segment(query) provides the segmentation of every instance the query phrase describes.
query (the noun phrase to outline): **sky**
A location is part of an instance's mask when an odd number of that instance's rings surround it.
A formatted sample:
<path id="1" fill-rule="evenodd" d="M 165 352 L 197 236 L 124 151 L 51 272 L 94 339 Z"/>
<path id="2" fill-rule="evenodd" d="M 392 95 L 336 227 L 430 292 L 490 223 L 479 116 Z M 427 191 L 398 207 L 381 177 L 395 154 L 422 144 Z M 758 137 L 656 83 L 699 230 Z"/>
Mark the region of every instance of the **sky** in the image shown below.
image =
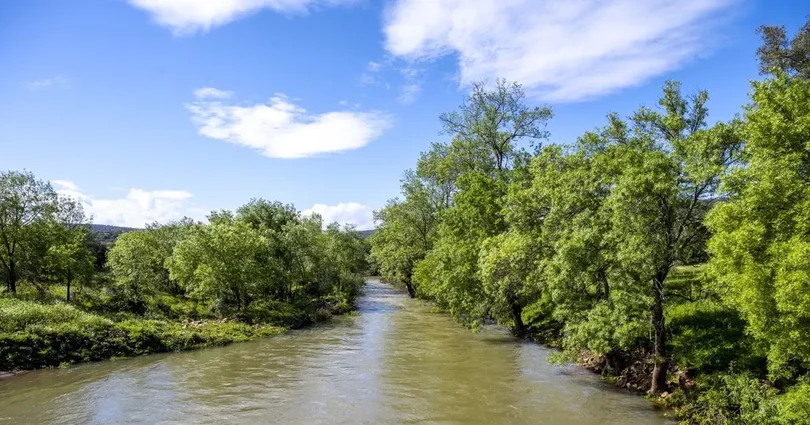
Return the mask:
<path id="1" fill-rule="evenodd" d="M 810 2 L 803 0 L 89 0 L 0 1 L 0 170 L 27 170 L 80 201 L 94 223 L 139 227 L 152 221 L 166 222 L 188 216 L 202 220 L 212 210 L 235 209 L 254 197 L 294 204 L 300 211 L 320 213 L 326 222 L 355 223 L 361 230 L 373 227 L 372 212 L 397 195 L 403 171 L 414 166 L 421 152 L 450 136 L 440 134 L 439 115 L 462 104 L 472 84 L 503 78 L 523 84 L 528 104 L 553 108 L 549 143 L 571 144 L 580 134 L 605 124 L 609 112 L 628 115 L 642 105 L 655 106 L 665 80 L 679 80 L 686 91 L 709 90 L 710 122 L 731 119 L 748 102 L 749 80 L 759 79 L 755 54 L 760 41 L 754 30 L 761 24 L 784 25 L 792 35 L 810 15 Z"/>

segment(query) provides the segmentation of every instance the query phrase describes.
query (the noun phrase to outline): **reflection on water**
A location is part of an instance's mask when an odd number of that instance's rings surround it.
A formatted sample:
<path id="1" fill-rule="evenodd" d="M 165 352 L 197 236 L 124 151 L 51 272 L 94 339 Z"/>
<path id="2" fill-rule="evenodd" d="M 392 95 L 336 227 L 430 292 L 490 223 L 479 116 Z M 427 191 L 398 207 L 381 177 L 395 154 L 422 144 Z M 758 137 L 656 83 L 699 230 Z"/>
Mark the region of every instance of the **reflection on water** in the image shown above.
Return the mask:
<path id="1" fill-rule="evenodd" d="M 408 423 L 431 424 L 669 424 L 645 399 L 612 389 L 593 375 L 575 367 L 553 367 L 546 362 L 548 350 L 535 344 L 518 342 L 502 329 L 492 327 L 475 335 L 457 325 L 451 319 L 381 283 L 371 281 L 359 301 L 360 315 L 337 318 L 329 323 L 277 337 L 219 348 L 83 365 L 67 369 L 35 371 L 0 381 L 0 423 L 19 424 L 225 423 L 338 424 L 391 424 Z"/>

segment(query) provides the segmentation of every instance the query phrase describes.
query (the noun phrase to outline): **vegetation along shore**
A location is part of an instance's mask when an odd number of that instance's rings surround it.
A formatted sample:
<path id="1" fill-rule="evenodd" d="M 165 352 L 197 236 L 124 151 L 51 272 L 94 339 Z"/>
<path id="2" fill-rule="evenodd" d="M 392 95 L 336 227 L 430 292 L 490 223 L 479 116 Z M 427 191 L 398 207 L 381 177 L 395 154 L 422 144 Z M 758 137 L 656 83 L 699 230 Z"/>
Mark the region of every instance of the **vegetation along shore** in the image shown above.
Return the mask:
<path id="1" fill-rule="evenodd" d="M 734 120 L 709 122 L 709 92 L 685 92 L 677 81 L 666 82 L 661 98 L 627 118 L 610 113 L 604 126 L 585 133 L 570 145 L 543 145 L 552 111 L 543 107 L 527 107 L 521 85 L 501 80 L 496 87 L 476 85 L 465 103 L 456 111 L 440 115 L 441 127 L 453 140 L 434 144 L 402 178 L 401 194 L 376 213 L 378 228 L 371 237 L 371 257 L 386 280 L 401 282 L 412 296 L 431 300 L 473 329 L 492 319 L 512 329 L 513 333 L 561 348 L 557 361 L 573 360 L 599 372 L 622 387 L 649 394 L 651 398 L 673 408 L 684 424 L 810 424 L 810 125 L 810 21 L 790 40 L 782 27 L 760 27 L 763 43 L 757 53 L 764 79 L 752 82 L 749 103 Z"/>
<path id="2" fill-rule="evenodd" d="M 205 224 L 188 219 L 166 224 L 153 223 L 145 228 L 94 232 L 84 216 L 80 203 L 55 193 L 50 184 L 36 179 L 32 172 L 0 172 L 0 269 L 5 290 L 0 300 L 0 372 L 59 366 L 73 363 L 222 345 L 273 335 L 350 311 L 366 270 L 367 243 L 355 229 L 334 224 L 323 230 L 320 216 L 303 216 L 290 205 L 255 199 L 235 211 L 212 212 Z"/>

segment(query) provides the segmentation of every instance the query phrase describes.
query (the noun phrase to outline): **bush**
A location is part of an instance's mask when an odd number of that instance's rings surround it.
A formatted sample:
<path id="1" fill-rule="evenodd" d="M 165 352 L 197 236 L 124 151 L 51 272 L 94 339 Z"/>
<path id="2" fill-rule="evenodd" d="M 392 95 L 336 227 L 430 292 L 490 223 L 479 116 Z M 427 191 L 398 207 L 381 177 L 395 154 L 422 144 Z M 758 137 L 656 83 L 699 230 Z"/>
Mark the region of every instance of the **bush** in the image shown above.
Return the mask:
<path id="1" fill-rule="evenodd" d="M 777 406 L 780 422 L 785 425 L 792 424 L 810 424 L 810 377 L 806 377 L 804 381 L 788 389 L 786 393 L 782 396 L 778 397 Z"/>
<path id="2" fill-rule="evenodd" d="M 698 382 L 697 395 L 681 409 L 680 414 L 684 417 L 682 424 L 706 425 L 776 425 L 780 423 L 775 398 L 776 390 L 772 387 L 747 374 L 723 373 L 700 378 Z"/>

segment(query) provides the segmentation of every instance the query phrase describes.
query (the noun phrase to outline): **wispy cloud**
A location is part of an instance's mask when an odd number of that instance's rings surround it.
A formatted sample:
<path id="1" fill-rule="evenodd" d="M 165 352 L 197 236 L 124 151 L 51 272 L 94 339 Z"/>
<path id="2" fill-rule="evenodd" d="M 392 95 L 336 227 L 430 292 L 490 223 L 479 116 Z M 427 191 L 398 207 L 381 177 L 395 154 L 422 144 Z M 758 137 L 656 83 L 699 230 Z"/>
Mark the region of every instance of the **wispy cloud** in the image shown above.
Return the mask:
<path id="1" fill-rule="evenodd" d="M 194 91 L 194 96 L 199 99 L 224 99 L 232 96 L 233 92 L 220 90 L 212 87 L 204 87 Z"/>
<path id="2" fill-rule="evenodd" d="M 382 67 L 382 64 L 377 62 L 371 61 L 367 64 L 367 71 L 370 72 L 375 72 L 379 71 Z"/>
<path id="3" fill-rule="evenodd" d="M 378 137 L 391 126 L 391 117 L 384 112 L 347 110 L 314 114 L 309 113 L 303 108 L 294 104 L 284 94 L 276 94 L 268 102 L 247 106 L 224 102 L 221 98 L 211 98 L 210 93 L 227 93 L 213 88 L 197 90 L 197 101 L 186 105 L 192 116 L 192 120 L 198 127 L 199 135 L 255 149 L 270 158 L 299 158 L 351 150 L 363 147 Z"/>
<path id="4" fill-rule="evenodd" d="M 458 55 L 460 83 L 465 86 L 477 81 L 491 81 L 501 77 L 522 83 L 531 97 L 549 101 L 575 101 L 610 93 L 623 88 L 640 84 L 653 77 L 677 68 L 707 49 L 717 27 L 717 19 L 739 0 L 584 0 L 578 1 L 488 0 L 394 0 L 386 14 L 384 28 L 387 49 L 390 54 L 412 60 L 428 60 L 451 54 Z"/>
<path id="5" fill-rule="evenodd" d="M 366 230 L 374 228 L 372 209 L 365 205 L 353 202 L 347 203 L 339 203 L 335 205 L 317 204 L 301 213 L 304 215 L 310 215 L 314 213 L 321 215 L 324 225 L 336 222 L 343 224 L 352 224 L 356 225 L 358 230 Z"/>
<path id="6" fill-rule="evenodd" d="M 400 94 L 398 99 L 401 103 L 408 104 L 413 103 L 421 92 L 421 82 L 419 77 L 421 73 L 421 70 L 411 67 L 406 67 L 399 70 L 404 80 L 404 84 L 400 88 Z"/>
<path id="7" fill-rule="evenodd" d="M 34 89 L 40 89 L 52 87 L 66 87 L 68 84 L 68 79 L 60 75 L 54 76 L 56 77 L 37 80 L 31 81 L 27 83 L 28 87 Z"/>
<path id="8" fill-rule="evenodd" d="M 355 3 L 359 0 L 129 0 L 130 5 L 147 11 L 157 24 L 171 28 L 175 35 L 182 36 L 208 31 L 212 28 L 223 25 L 266 9 L 288 15 L 301 15 L 316 7 L 325 7 L 345 5 Z"/>
<path id="9" fill-rule="evenodd" d="M 399 101 L 405 104 L 409 104 L 414 102 L 418 96 L 421 91 L 421 85 L 417 83 L 411 83 L 403 85 L 400 89 L 400 94 L 398 98 Z"/>
<path id="10" fill-rule="evenodd" d="M 208 211 L 204 209 L 195 207 L 191 204 L 192 194 L 183 190 L 157 190 L 129 189 L 125 197 L 113 199 L 97 198 L 83 192 L 74 182 L 66 180 L 54 180 L 53 183 L 59 194 L 71 197 L 82 204 L 86 214 L 92 217 L 93 223 L 137 227 L 142 227 L 146 224 L 156 221 L 164 223 L 187 216 L 197 219 L 203 219 Z"/>
<path id="11" fill-rule="evenodd" d="M 377 74 L 384 68 L 384 64 L 379 62 L 369 61 L 360 77 L 360 84 L 364 86 L 377 85 L 389 85 Z"/>

